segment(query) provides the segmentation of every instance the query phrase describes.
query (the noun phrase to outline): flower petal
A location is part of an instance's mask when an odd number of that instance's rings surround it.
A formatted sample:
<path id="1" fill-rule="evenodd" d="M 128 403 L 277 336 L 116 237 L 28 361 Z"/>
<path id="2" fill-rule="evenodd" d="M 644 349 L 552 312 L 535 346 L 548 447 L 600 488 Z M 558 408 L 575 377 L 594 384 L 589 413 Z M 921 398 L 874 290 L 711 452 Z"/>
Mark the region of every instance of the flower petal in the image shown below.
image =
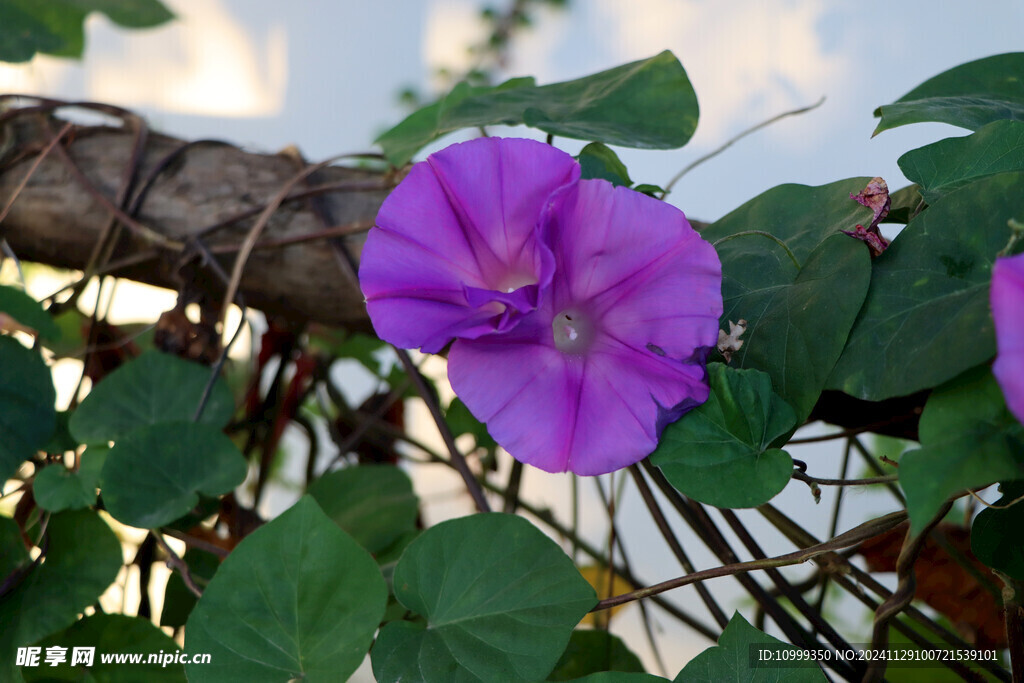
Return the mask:
<path id="1" fill-rule="evenodd" d="M 476 417 L 487 424 L 489 432 L 514 458 L 549 472 L 571 471 L 584 475 L 604 474 L 638 462 L 655 449 L 663 426 L 708 398 L 703 366 L 643 356 L 613 340 L 602 340 L 589 355 L 565 355 L 545 340 L 538 322 L 544 316 L 539 312 L 508 334 L 454 342 L 449 355 L 449 378 L 456 393 Z"/>
<path id="2" fill-rule="evenodd" d="M 579 167 L 570 155 L 532 140 L 485 138 L 447 147 L 416 166 L 384 202 L 362 252 L 359 276 L 371 320 L 380 338 L 402 346 L 436 353 L 455 337 L 471 338 L 512 327 L 518 320 L 508 311 L 525 312 L 538 297 L 536 290 L 547 286 L 554 266 L 549 249 L 536 240 L 537 223 L 546 210 L 553 191 L 578 179 Z"/>
<path id="3" fill-rule="evenodd" d="M 993 372 L 1003 391 L 1009 409 L 1020 421 L 1024 422 L 1024 253 L 1013 257 L 997 259 L 994 268 L 990 295 L 997 342 L 997 357 L 993 367 Z"/>
<path id="4" fill-rule="evenodd" d="M 591 302 L 589 308 L 600 321 L 605 332 L 640 352 L 686 360 L 716 344 L 722 307 L 720 262 L 714 248 L 695 232 L 678 209 L 651 197 L 600 181 L 585 180 L 562 193 L 563 200 L 552 213 L 546 229 L 554 249 L 559 274 L 555 286 L 555 309 Z"/>

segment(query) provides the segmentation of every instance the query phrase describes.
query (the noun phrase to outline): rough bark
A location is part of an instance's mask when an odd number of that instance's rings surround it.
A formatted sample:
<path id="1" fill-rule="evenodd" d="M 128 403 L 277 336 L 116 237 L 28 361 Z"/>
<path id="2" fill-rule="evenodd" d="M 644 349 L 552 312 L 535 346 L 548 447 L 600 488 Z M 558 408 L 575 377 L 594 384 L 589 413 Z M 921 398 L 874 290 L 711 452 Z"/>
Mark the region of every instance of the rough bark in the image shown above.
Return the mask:
<path id="1" fill-rule="evenodd" d="M 151 173 L 170 158 L 174 159 L 150 186 L 133 218 L 158 234 L 184 244 L 210 226 L 240 215 L 258 213 L 303 167 L 294 154 L 252 154 L 226 144 L 194 144 L 152 133 L 146 136 L 136 165 L 133 159 L 138 127 L 74 127 L 61 143 L 69 158 L 95 188 L 115 205 L 134 164 L 137 194 Z M 270 220 L 246 264 L 240 290 L 247 305 L 276 314 L 328 324 L 364 328 L 367 322 L 363 298 L 339 247 L 341 239 L 357 259 L 369 225 L 394 181 L 378 172 L 333 166 L 317 171 L 291 193 L 329 184 L 345 188 L 283 203 Z M 64 121 L 26 110 L 24 115 L 9 110 L 0 126 L 0 212 L 13 199 L 8 215 L 0 225 L 0 233 L 20 259 L 82 270 L 113 214 L 76 176 L 60 149 L 48 152 L 21 190 L 16 191 L 39 156 L 61 128 Z M 122 230 L 110 263 L 149 256 L 139 263 L 116 270 L 114 274 L 150 284 L 178 289 L 182 282 L 183 251 L 154 246 L 129 230 Z M 239 247 L 257 218 L 251 215 L 201 238 L 229 274 Z M 350 226 L 353 234 L 288 243 L 315 234 L 347 232 L 339 226 Z M 120 206 L 131 207 L 131 195 Z"/>

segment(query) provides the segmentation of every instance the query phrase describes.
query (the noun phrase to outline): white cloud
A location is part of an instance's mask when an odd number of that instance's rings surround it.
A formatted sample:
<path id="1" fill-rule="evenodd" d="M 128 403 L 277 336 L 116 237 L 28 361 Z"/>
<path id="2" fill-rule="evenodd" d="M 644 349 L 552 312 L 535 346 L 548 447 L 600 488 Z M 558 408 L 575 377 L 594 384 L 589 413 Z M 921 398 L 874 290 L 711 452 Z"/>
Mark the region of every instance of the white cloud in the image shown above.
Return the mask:
<path id="1" fill-rule="evenodd" d="M 840 87 L 849 67 L 846 56 L 827 53 L 816 28 L 823 12 L 821 3 L 808 0 L 766 2 L 762 0 L 738 0 L 726 4 L 699 0 L 637 0 L 626 3 L 616 0 L 596 0 L 598 19 L 608 32 L 607 44 L 621 63 L 653 55 L 662 49 L 670 49 L 679 57 L 695 87 L 701 107 L 701 117 L 695 144 L 718 144 L 738 131 L 784 111 L 812 103 Z M 814 117 L 805 117 L 800 127 L 792 135 L 806 139 Z"/>
<path id="2" fill-rule="evenodd" d="M 287 31 L 279 25 L 269 27 L 261 41 L 254 40 L 243 26 L 224 7 L 221 0 L 178 0 L 173 7 L 179 18 L 164 28 L 151 32 L 128 32 L 114 28 L 103 19 L 101 26 L 91 26 L 87 71 L 89 95 L 101 101 L 110 101 L 129 106 L 148 106 L 171 112 L 232 117 L 266 116 L 278 113 L 283 105 L 287 80 Z"/>
<path id="3" fill-rule="evenodd" d="M 228 117 L 269 116 L 280 112 L 284 103 L 288 69 L 287 30 L 283 25 L 270 25 L 260 39 L 226 10 L 222 0 L 179 0 L 169 3 L 178 18 L 160 28 L 140 31 L 120 29 L 97 13 L 86 21 L 86 51 L 82 62 L 38 55 L 31 63 L 20 65 L 0 65 L 0 91 L 9 92 L 50 93 L 65 97 L 80 97 L 130 107 L 145 107 L 167 112 Z"/>
<path id="4" fill-rule="evenodd" d="M 435 71 L 441 67 L 456 73 L 464 72 L 472 66 L 473 60 L 467 48 L 480 43 L 487 36 L 487 26 L 480 16 L 480 5 L 474 0 L 436 0 L 430 4 L 427 11 L 422 43 L 422 59 L 430 70 L 431 81 L 430 85 L 434 88 L 451 86 L 448 82 L 435 76 Z"/>

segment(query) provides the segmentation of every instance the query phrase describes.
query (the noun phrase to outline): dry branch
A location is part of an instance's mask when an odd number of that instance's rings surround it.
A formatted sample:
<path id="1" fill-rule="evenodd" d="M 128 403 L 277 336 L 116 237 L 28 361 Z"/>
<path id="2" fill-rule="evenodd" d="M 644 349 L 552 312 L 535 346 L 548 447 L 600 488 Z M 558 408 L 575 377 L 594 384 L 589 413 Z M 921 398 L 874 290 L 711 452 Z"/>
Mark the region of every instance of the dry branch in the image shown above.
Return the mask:
<path id="1" fill-rule="evenodd" d="M 113 271 L 116 275 L 177 290 L 182 283 L 182 264 L 189 242 L 198 237 L 228 273 L 241 244 L 260 211 L 303 167 L 294 154 L 258 155 L 224 143 L 190 143 L 158 134 L 144 135 L 137 165 L 132 164 L 138 132 L 129 126 L 74 126 L 59 144 L 64 151 L 47 153 L 19 192 L 19 187 L 64 123 L 35 108 L 0 110 L 0 210 L 14 200 L 0 226 L 0 233 L 20 259 L 73 269 L 84 269 L 111 218 L 120 211 L 122 226 L 129 215 L 135 225 L 123 230 L 108 263 L 133 263 Z M 363 297 L 332 240 L 345 240 L 351 252 L 358 255 L 366 232 L 395 179 L 381 173 L 334 166 L 319 170 L 296 188 L 272 217 L 246 264 L 240 290 L 247 304 L 270 313 L 334 325 L 367 326 Z M 128 198 L 118 206 L 117 198 L 131 176 L 135 179 Z M 146 228 L 167 240 L 147 238 Z M 223 284 L 204 284 L 203 289 L 223 289 Z M 149 184 L 140 202 L 138 193 Z"/>

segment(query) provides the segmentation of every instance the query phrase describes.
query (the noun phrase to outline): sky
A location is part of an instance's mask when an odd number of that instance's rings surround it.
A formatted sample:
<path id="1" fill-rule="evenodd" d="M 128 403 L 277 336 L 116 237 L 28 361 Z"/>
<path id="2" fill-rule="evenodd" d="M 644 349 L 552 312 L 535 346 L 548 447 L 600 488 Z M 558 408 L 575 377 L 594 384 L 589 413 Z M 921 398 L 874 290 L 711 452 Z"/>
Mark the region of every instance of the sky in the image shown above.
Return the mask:
<path id="1" fill-rule="evenodd" d="M 964 131 L 939 124 L 904 127 L 871 138 L 874 108 L 894 100 L 928 78 L 963 62 L 1022 48 L 1024 5 L 1016 0 L 987 0 L 967 10 L 962 2 L 909 0 L 874 5 L 820 0 L 571 0 L 566 10 L 540 9 L 533 27 L 516 37 L 504 76 L 534 75 L 540 84 L 575 78 L 670 49 L 679 57 L 697 92 L 702 114 L 695 137 L 684 149 L 669 151 L 618 150 L 635 181 L 662 184 L 691 161 L 715 149 L 740 132 L 779 113 L 826 99 L 815 111 L 776 123 L 694 170 L 682 180 L 669 199 L 693 219 L 714 220 L 774 185 L 791 182 L 819 185 L 850 176 L 883 176 L 894 190 L 906 184 L 895 162 L 904 151 Z M 430 93 L 436 67 L 466 68 L 466 46 L 480 39 L 484 30 L 475 0 L 278 1 L 264 0 L 165 0 L 179 20 L 155 30 L 124 32 L 99 15 L 89 19 L 86 58 L 81 62 L 42 57 L 25 66 L 0 65 L 0 90 L 104 101 L 141 111 L 158 130 L 183 138 L 218 137 L 255 151 L 272 152 L 294 144 L 311 160 L 372 149 L 372 139 L 406 115 L 396 95 L 410 85 Z M 620 525 L 636 530 L 633 552 L 641 573 L 653 583 L 679 574 L 679 567 L 658 538 L 637 496 L 627 496 L 619 509 Z M 827 490 L 819 506 L 794 482 L 776 502 L 820 537 L 825 537 L 832 492 Z M 431 502 L 432 521 L 471 510 L 463 498 L 449 496 L 459 484 L 447 476 L 417 478 L 417 491 Z M 659 616 L 670 675 L 708 644 Z M 567 519 L 568 478 L 528 471 L 523 487 Z M 853 492 L 841 521 L 840 530 L 893 508 L 884 494 Z M 835 448 L 793 449 L 818 476 L 833 476 L 840 455 Z M 638 610 L 630 608 L 619 619 L 621 633 L 649 664 L 653 661 L 641 631 Z M 752 515 L 742 515 L 771 553 L 792 550 Z M 729 609 L 749 607 L 727 578 L 712 584 Z M 589 518 L 583 523 L 587 537 L 603 543 L 605 520 Z M 697 547 L 692 558 L 698 567 L 714 566 L 718 561 Z M 700 611 L 693 589 L 678 591 L 681 604 Z M 536 131 L 519 127 L 504 134 L 540 137 Z M 574 152 L 584 143 L 563 141 Z"/>
<path id="2" fill-rule="evenodd" d="M 695 170 L 680 184 L 671 200 L 695 219 L 714 220 L 773 185 L 790 182 L 820 185 L 843 177 L 882 175 L 895 190 L 905 182 L 895 163 L 900 153 L 959 131 L 940 124 L 906 127 L 872 138 L 874 108 L 899 97 L 922 81 L 962 62 L 1020 48 L 1024 6 L 1012 0 L 989 0 L 966 13 L 960 3 L 905 0 L 873 12 L 858 4 L 812 0 L 735 0 L 725 5 L 707 0 L 576 0 L 564 11 L 544 8 L 537 13 L 535 27 L 517 37 L 505 75 L 534 75 L 541 84 L 574 78 L 671 49 L 680 58 L 697 92 L 702 114 L 695 137 L 682 151 L 621 151 L 634 179 L 663 185 L 675 172 L 743 130 L 781 112 L 827 99 L 817 111 L 779 122 Z M 465 47 L 483 35 L 477 0 L 388 0 L 332 3 L 309 0 L 285 4 L 268 0 L 168 0 L 180 19 L 164 28 L 124 33 L 98 14 L 90 19 L 86 59 L 81 63 L 42 57 L 26 67 L 0 67 L 0 89 L 104 100 L 143 111 L 153 125 L 181 138 L 220 137 L 255 150 L 273 151 L 295 143 L 310 159 L 368 149 L 376 135 L 405 116 L 396 96 L 401 87 L 416 86 L 429 93 L 432 73 L 437 66 L 465 67 Z M 519 127 L 510 134 L 535 135 L 535 131 Z M 565 141 L 572 152 L 580 143 Z"/>

